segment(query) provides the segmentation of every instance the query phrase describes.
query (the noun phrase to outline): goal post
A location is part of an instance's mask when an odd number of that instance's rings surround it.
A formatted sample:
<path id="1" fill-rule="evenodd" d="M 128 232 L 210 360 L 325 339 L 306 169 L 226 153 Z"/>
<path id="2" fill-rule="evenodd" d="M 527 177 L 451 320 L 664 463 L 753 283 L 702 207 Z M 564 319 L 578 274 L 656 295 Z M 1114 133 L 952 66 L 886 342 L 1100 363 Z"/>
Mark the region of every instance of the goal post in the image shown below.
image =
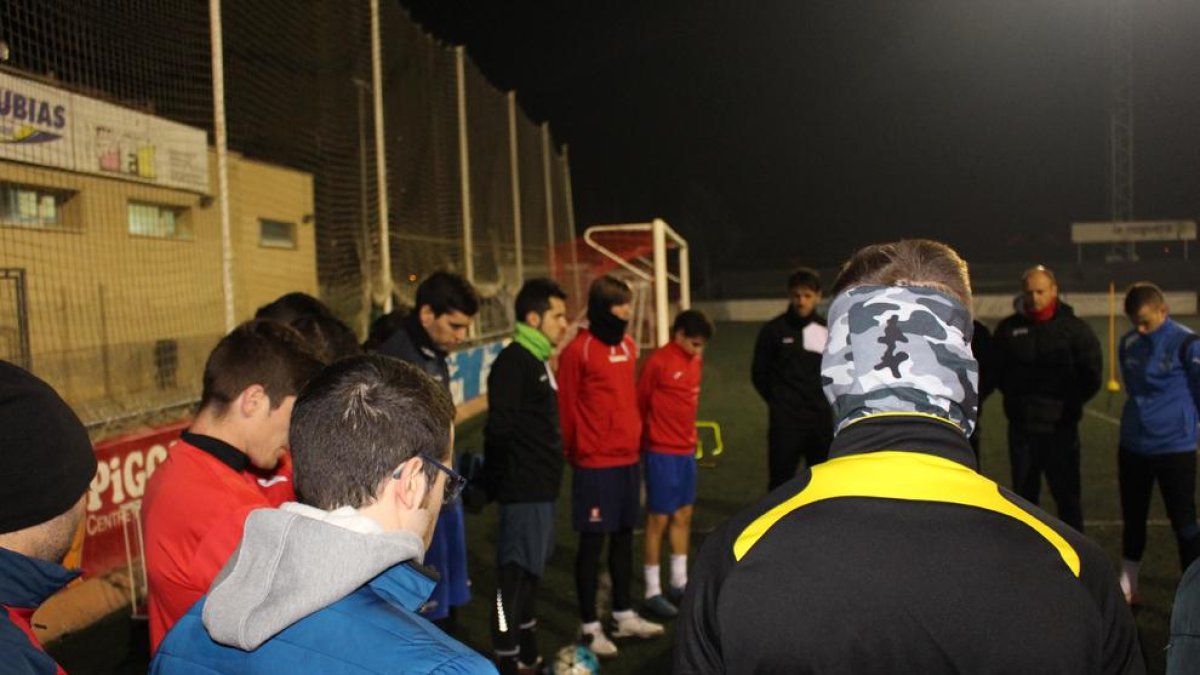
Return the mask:
<path id="1" fill-rule="evenodd" d="M 658 347 L 670 341 L 670 328 L 673 309 L 683 310 L 691 308 L 689 243 L 664 220 L 657 218 L 650 222 L 590 226 L 584 232 L 574 273 L 581 283 L 576 284 L 584 294 L 593 279 L 611 273 L 627 281 L 634 292 L 634 315 L 631 321 L 631 333 L 640 346 Z"/>

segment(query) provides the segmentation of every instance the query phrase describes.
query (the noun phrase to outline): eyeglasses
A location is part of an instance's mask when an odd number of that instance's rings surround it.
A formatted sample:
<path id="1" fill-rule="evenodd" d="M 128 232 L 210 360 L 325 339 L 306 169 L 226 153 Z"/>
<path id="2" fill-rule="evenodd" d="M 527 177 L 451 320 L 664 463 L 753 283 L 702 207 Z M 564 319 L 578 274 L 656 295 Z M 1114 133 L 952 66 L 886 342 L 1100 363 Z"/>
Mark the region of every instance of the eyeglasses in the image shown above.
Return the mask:
<path id="1" fill-rule="evenodd" d="M 419 457 L 447 475 L 444 491 L 444 505 L 450 504 L 458 498 L 467 481 L 466 477 L 463 476 L 449 467 L 443 464 L 426 453 L 419 453 Z"/>

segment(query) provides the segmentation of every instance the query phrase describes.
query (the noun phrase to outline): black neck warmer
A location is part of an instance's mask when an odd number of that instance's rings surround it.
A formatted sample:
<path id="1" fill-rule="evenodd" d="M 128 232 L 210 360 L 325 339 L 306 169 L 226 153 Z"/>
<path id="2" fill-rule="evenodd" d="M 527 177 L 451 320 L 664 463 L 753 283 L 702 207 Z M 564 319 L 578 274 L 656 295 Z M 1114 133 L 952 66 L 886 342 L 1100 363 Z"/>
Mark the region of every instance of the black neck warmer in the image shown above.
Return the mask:
<path id="1" fill-rule="evenodd" d="M 602 308 L 589 306 L 588 311 L 589 331 L 603 343 L 613 346 L 620 344 L 624 336 L 628 321 L 619 318 L 611 312 L 611 307 Z"/>

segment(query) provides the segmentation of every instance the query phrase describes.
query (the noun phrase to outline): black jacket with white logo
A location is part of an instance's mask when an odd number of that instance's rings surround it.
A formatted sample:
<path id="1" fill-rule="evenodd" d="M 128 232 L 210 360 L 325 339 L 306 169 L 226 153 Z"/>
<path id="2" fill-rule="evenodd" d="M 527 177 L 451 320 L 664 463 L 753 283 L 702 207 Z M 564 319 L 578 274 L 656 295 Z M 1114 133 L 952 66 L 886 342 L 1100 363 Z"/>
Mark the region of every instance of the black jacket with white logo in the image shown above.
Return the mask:
<path id="1" fill-rule="evenodd" d="M 751 371 L 753 386 L 768 404 L 771 425 L 808 427 L 814 424 L 832 425 L 830 406 L 824 395 L 821 380 L 822 349 L 807 349 L 805 345 L 805 334 L 826 326 L 825 318 L 814 313 L 811 317 L 801 318 L 790 309 L 762 326 L 756 342 Z"/>
<path id="2" fill-rule="evenodd" d="M 488 379 L 488 416 L 484 431 L 485 458 L 484 468 L 489 495 L 501 503 L 532 502 L 554 502 L 558 497 L 565 459 L 563 449 L 555 381 L 547 365 L 514 341 L 502 350 L 492 365 Z"/>

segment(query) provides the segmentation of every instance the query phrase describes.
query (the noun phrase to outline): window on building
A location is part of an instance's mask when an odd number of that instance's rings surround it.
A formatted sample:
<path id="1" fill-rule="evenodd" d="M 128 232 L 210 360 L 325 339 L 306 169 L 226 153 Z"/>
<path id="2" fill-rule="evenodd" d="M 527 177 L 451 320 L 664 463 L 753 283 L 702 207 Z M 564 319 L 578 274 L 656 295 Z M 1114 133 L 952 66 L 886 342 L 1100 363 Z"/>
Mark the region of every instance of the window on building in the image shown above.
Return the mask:
<path id="1" fill-rule="evenodd" d="M 68 214 L 67 204 L 75 196 L 74 192 L 33 186 L 4 183 L 0 183 L 0 223 L 36 228 L 58 229 L 72 227 Z"/>
<path id="2" fill-rule="evenodd" d="M 190 240 L 193 236 L 187 209 L 174 206 L 135 202 L 129 202 L 128 207 L 128 219 L 129 233 L 134 235 L 161 238 Z"/>
<path id="3" fill-rule="evenodd" d="M 296 228 L 295 223 L 265 219 L 260 219 L 260 246 L 264 247 L 293 249 L 297 247 L 296 236 Z"/>

